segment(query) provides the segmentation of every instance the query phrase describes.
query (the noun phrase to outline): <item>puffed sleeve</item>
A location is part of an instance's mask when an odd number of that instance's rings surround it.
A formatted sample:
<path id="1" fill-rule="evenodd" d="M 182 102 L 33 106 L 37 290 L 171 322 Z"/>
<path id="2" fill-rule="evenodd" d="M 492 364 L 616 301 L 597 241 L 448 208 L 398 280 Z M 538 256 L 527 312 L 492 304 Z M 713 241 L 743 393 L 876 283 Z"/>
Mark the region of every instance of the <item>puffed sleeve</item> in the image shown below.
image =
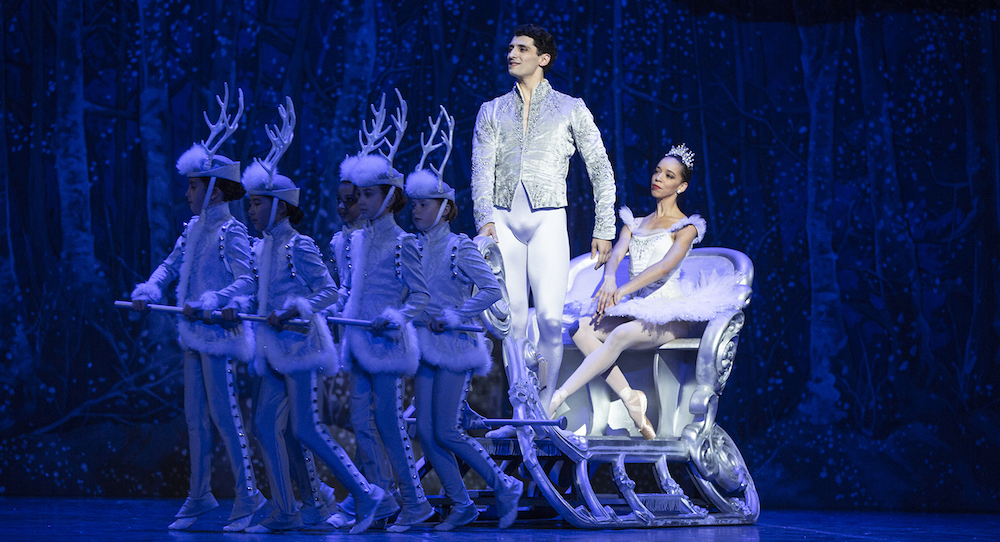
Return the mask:
<path id="1" fill-rule="evenodd" d="M 400 279 L 407 290 L 407 294 L 399 311 L 407 321 L 412 320 L 423 311 L 430 299 L 416 238 L 413 234 L 401 234 L 398 239 L 399 253 L 397 258 L 400 269 Z"/>
<path id="2" fill-rule="evenodd" d="M 146 282 L 137 285 L 131 294 L 131 299 L 152 302 L 160 301 L 165 287 L 179 277 L 187 234 L 198 217 L 194 217 L 191 221 L 186 224 L 182 233 L 177 239 L 172 250 L 165 259 L 154 271 Z"/>
<path id="3" fill-rule="evenodd" d="M 204 292 L 201 297 L 202 307 L 206 309 L 227 308 L 235 308 L 243 312 L 251 311 L 251 298 L 256 292 L 256 282 L 253 269 L 251 247 L 251 239 L 245 224 L 233 219 L 225 234 L 224 256 L 232 271 L 233 281 L 230 285 L 215 292 Z"/>
<path id="4" fill-rule="evenodd" d="M 296 238 L 293 255 L 295 271 L 312 293 L 307 297 L 313 313 L 319 311 L 336 302 L 338 298 L 337 288 L 316 244 L 309 236 L 300 235 Z"/>
<path id="5" fill-rule="evenodd" d="M 475 243 L 467 237 L 463 236 L 458 246 L 456 263 L 459 269 L 479 290 L 476 294 L 465 299 L 461 306 L 450 309 L 462 322 L 473 318 L 488 308 L 502 296 L 499 284 L 492 270 L 483 257 Z"/>
<path id="6" fill-rule="evenodd" d="M 581 99 L 573 110 L 571 118 L 571 128 L 576 146 L 586 166 L 593 189 L 595 205 L 595 219 L 593 237 L 599 239 L 614 240 L 616 231 L 614 205 L 616 201 L 616 188 L 613 169 L 611 165 L 599 130 L 590 111 Z"/>
<path id="7" fill-rule="evenodd" d="M 472 143 L 471 188 L 475 226 L 477 230 L 488 223 L 493 222 L 494 198 L 494 191 L 496 179 L 497 143 L 496 127 L 490 114 L 491 102 L 487 102 L 481 106 L 476 120 Z"/>

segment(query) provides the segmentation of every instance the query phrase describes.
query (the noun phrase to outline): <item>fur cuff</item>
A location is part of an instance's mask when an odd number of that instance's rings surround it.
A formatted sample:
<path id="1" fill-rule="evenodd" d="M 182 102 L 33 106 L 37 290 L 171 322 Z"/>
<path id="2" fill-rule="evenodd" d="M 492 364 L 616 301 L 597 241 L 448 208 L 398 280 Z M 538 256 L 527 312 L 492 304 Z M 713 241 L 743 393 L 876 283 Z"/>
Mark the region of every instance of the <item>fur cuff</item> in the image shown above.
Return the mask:
<path id="1" fill-rule="evenodd" d="M 398 325 L 401 329 L 404 328 L 406 324 L 409 320 L 403 313 L 396 309 L 390 308 L 392 307 L 387 307 L 381 314 L 381 316 L 388 319 L 392 322 Z"/>
<path id="2" fill-rule="evenodd" d="M 224 308 L 234 308 L 241 312 L 247 313 L 252 311 L 252 298 L 249 296 L 234 296 Z"/>
<path id="3" fill-rule="evenodd" d="M 131 300 L 141 300 L 149 302 L 154 302 L 160 300 L 162 296 L 162 290 L 154 284 L 147 282 L 137 284 L 131 295 Z"/>
<path id="4" fill-rule="evenodd" d="M 313 315 L 312 307 L 308 299 L 301 297 L 292 297 L 285 300 L 283 309 L 287 310 L 293 307 L 297 308 L 299 312 L 298 318 L 305 320 L 311 320 Z"/>
<path id="5" fill-rule="evenodd" d="M 462 323 L 464 319 L 459 315 L 452 309 L 445 309 L 442 315 L 446 322 L 451 329 L 463 324 Z"/>
<path id="6" fill-rule="evenodd" d="M 211 310 L 213 311 L 219 309 L 219 300 L 217 294 L 213 291 L 206 291 L 200 296 L 199 301 L 203 310 Z"/>

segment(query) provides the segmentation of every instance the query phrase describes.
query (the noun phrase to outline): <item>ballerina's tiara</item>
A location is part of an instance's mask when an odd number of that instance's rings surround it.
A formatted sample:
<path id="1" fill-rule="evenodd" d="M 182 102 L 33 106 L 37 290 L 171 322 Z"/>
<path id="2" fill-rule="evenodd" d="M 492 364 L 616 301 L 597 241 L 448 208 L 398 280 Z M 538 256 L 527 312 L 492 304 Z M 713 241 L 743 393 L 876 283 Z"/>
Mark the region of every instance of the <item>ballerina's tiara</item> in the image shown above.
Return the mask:
<path id="1" fill-rule="evenodd" d="M 668 153 L 664 156 L 672 156 L 677 158 L 689 169 L 693 169 L 695 153 L 691 150 L 683 143 L 672 146 Z"/>

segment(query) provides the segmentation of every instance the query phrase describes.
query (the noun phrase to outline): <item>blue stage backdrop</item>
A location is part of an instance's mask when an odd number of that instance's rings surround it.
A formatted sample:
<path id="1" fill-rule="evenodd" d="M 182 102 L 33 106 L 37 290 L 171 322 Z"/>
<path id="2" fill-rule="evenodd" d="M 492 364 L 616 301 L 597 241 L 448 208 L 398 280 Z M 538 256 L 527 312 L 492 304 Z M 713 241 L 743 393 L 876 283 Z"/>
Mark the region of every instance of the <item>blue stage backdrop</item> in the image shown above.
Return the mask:
<path id="1" fill-rule="evenodd" d="M 245 90 L 247 105 L 241 128 L 222 151 L 246 163 L 268 150 L 263 124 L 277 122 L 276 106 L 290 95 L 300 115 L 296 136 L 281 168 L 303 187 L 306 217 L 300 229 L 324 246 L 339 225 L 334 198 L 340 160 L 358 150 L 357 131 L 369 103 L 398 87 L 410 105 L 411 128 L 397 161 L 411 170 L 419 156 L 418 132 L 441 103 L 457 118 L 456 144 L 446 179 L 459 190 L 458 230 L 473 233 L 469 180 L 472 129 L 479 104 L 512 88 L 502 60 L 513 27 L 537 21 L 554 32 L 561 50 L 549 78 L 556 89 L 583 98 L 594 112 L 615 169 L 619 203 L 647 213 L 649 170 L 672 143 L 686 142 L 696 153 L 697 168 L 681 209 L 708 219 L 706 244 L 740 249 L 756 262 L 755 292 L 719 420 L 741 446 L 761 494 L 763 507 L 1000 511 L 1000 362 L 997 336 L 1000 332 L 1000 181 L 997 8 L 990 2 L 888 2 L 794 1 L 680 1 L 592 0 L 545 2 L 343 0 L 339 1 L 11 0 L 0 5 L 0 312 L 0 384 L 0 495 L 183 496 L 188 470 L 178 347 L 170 318 L 153 315 L 137 321 L 111 307 L 163 259 L 190 214 L 173 161 L 206 131 L 201 111 L 218 114 L 214 98 L 226 81 Z M 583 165 L 575 161 L 570 174 L 570 229 L 575 254 L 588 249 L 594 204 Z M 502 416 L 507 393 L 500 368 L 475 384 L 474 407 Z M 214 486 L 220 496 L 232 490 L 220 444 Z M 343 400 L 328 404 L 329 421 L 344 426 Z M 249 409 L 250 379 L 240 378 Z M 334 431 L 351 448 L 352 435 Z"/>

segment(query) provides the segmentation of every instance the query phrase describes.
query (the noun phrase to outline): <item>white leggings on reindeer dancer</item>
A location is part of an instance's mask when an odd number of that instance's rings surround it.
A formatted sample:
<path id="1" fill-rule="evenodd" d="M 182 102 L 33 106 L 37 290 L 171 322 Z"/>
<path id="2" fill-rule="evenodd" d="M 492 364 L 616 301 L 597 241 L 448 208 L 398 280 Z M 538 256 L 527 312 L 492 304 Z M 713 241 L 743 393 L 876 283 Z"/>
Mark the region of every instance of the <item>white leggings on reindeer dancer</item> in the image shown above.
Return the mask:
<path id="1" fill-rule="evenodd" d="M 499 247 L 504 261 L 506 283 L 510 300 L 512 334 L 517 337 L 527 337 L 529 285 L 533 298 L 539 330 L 538 352 L 549 362 L 548 377 L 540 394 L 544 401 L 555 390 L 563 352 L 562 333 L 562 315 L 567 286 L 570 255 L 565 208 L 532 210 L 523 184 L 518 184 L 510 210 L 496 209 L 494 215 Z"/>

